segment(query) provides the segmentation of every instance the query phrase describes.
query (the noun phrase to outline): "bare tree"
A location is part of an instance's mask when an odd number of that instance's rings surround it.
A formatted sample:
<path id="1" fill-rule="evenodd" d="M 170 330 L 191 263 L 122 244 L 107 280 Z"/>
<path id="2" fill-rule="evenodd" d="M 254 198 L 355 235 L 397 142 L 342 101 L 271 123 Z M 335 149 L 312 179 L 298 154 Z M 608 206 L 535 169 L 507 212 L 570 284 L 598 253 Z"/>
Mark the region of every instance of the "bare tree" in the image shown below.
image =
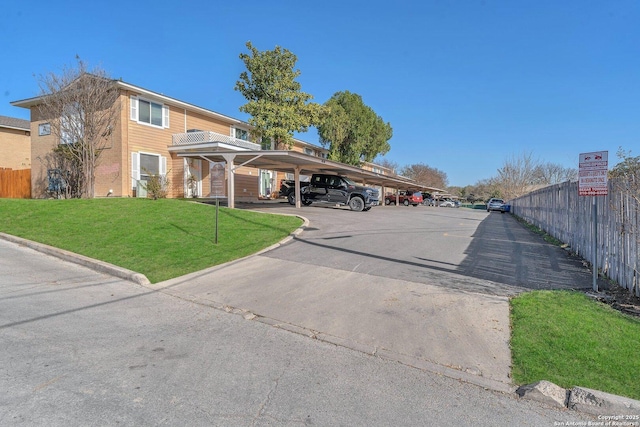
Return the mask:
<path id="1" fill-rule="evenodd" d="M 535 184 L 536 178 L 535 172 L 538 166 L 538 162 L 533 158 L 533 154 L 529 152 L 525 152 L 518 156 L 513 155 L 505 160 L 502 168 L 498 170 L 498 175 L 497 180 L 500 193 L 502 197 L 508 200 L 524 194 L 531 190 L 531 186 Z"/>
<path id="2" fill-rule="evenodd" d="M 373 162 L 385 168 L 388 168 L 396 174 L 399 169 L 399 166 L 397 162 L 394 162 L 387 159 L 383 157 L 376 158 Z"/>
<path id="3" fill-rule="evenodd" d="M 80 169 L 80 175 L 78 193 L 85 198 L 94 198 L 95 172 L 100 156 L 119 117 L 120 107 L 118 102 L 119 94 L 114 81 L 106 75 L 104 70 L 96 68 L 89 72 L 84 62 L 77 58 L 77 68 L 64 68 L 61 74 L 50 73 L 39 78 L 42 101 L 38 108 L 40 115 L 50 121 L 51 132 L 59 141 L 65 154 L 76 161 Z"/>
<path id="4" fill-rule="evenodd" d="M 400 174 L 409 178 L 420 184 L 441 189 L 445 189 L 448 183 L 448 179 L 446 173 L 435 168 L 434 168 L 421 163 L 403 167 Z"/>
<path id="5" fill-rule="evenodd" d="M 573 180 L 577 180 L 578 176 L 578 171 L 574 168 L 566 168 L 558 164 L 550 163 L 545 163 L 537 166 L 534 171 L 534 181 L 536 184 L 547 185 L 551 185 Z"/>

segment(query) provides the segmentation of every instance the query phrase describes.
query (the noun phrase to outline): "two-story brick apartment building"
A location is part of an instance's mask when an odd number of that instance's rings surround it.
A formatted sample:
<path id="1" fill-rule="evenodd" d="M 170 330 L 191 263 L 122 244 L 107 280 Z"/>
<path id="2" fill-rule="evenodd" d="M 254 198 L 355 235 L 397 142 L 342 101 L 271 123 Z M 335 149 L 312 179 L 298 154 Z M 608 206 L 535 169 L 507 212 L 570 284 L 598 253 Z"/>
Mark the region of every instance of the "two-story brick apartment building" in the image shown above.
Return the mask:
<path id="1" fill-rule="evenodd" d="M 96 170 L 95 197 L 146 197 L 144 184 L 151 174 L 166 175 L 169 181 L 169 197 L 206 197 L 210 193 L 209 170 L 210 163 L 205 159 L 179 157 L 171 147 L 197 145 L 201 147 L 222 150 L 272 150 L 270 144 L 255 144 L 249 140 L 250 125 L 240 120 L 121 81 L 114 81 L 119 91 L 120 114 L 117 124 L 110 134 L 108 144 L 102 153 Z M 14 106 L 31 109 L 31 124 L 32 194 L 34 198 L 47 197 L 47 155 L 60 143 L 51 132 L 48 120 L 40 116 L 38 106 L 41 102 L 41 96 L 12 102 Z M 269 197 L 277 191 L 279 180 L 286 177 L 284 173 L 239 166 L 235 171 L 234 200 L 250 201 Z M 326 149 L 297 140 L 292 150 L 320 157 L 326 157 Z"/>

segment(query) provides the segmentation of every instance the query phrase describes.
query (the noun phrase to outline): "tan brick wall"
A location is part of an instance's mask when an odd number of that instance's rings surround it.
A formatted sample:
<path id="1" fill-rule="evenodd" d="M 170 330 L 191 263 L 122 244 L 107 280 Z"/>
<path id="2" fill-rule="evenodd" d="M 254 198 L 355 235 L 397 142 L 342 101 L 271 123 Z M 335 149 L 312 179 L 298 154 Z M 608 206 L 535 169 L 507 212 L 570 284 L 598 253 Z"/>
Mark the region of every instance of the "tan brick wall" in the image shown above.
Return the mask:
<path id="1" fill-rule="evenodd" d="M 94 189 L 95 197 L 107 197 L 109 190 L 113 190 L 112 197 L 123 195 L 122 179 L 123 175 L 121 157 L 122 143 L 120 123 L 116 123 L 98 159 L 95 171 L 95 185 Z M 31 178 L 32 184 L 32 198 L 40 198 L 48 196 L 46 190 L 48 185 L 47 170 L 50 166 L 49 159 L 53 150 L 59 143 L 58 139 L 53 134 L 41 136 L 37 133 L 40 124 L 53 122 L 51 118 L 41 117 L 37 107 L 32 107 L 31 112 L 31 129 L 33 137 L 31 141 L 32 174 Z"/>
<path id="2" fill-rule="evenodd" d="M 95 184 L 94 193 L 95 197 L 119 197 L 126 196 L 127 187 L 123 187 L 123 179 L 126 174 L 125 166 L 122 162 L 122 128 L 121 124 L 122 116 L 121 110 L 119 117 L 105 143 L 105 148 L 99 156 L 95 172 Z M 122 102 L 116 108 L 123 109 Z"/>
<path id="3" fill-rule="evenodd" d="M 31 166 L 30 132 L 29 131 L 0 127 L 0 168 L 4 168 L 16 170 L 29 169 Z"/>
<path id="4" fill-rule="evenodd" d="M 43 198 L 48 197 L 46 190 L 48 186 L 47 170 L 50 165 L 50 157 L 53 149 L 57 146 L 59 142 L 53 134 L 41 136 L 38 133 L 38 128 L 41 123 L 51 123 L 51 118 L 41 116 L 37 108 L 33 107 L 31 110 L 31 167 L 32 171 L 31 176 L 31 189 L 32 198 Z"/>

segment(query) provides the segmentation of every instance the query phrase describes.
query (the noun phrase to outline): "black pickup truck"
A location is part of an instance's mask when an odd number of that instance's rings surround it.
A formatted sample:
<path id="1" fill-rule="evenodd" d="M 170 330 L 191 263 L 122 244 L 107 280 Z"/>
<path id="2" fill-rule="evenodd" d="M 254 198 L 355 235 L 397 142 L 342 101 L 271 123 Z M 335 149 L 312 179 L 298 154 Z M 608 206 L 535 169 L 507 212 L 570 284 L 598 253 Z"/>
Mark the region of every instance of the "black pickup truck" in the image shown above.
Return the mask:
<path id="1" fill-rule="evenodd" d="M 308 182 L 301 182 L 301 203 L 306 206 L 315 202 L 322 203 L 345 205 L 354 211 L 369 211 L 371 207 L 379 204 L 378 191 L 375 189 L 358 185 L 350 179 L 342 176 L 326 174 L 313 174 Z M 290 204 L 295 205 L 295 186 L 293 181 L 284 181 L 281 183 L 280 196 L 286 196 Z"/>

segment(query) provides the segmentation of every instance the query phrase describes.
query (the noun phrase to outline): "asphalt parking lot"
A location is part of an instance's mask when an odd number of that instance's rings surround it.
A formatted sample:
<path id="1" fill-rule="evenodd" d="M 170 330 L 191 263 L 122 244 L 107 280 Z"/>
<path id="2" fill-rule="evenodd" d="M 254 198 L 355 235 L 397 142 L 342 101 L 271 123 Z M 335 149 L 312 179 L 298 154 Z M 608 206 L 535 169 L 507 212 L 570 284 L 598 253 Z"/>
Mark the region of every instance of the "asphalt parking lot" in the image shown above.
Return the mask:
<path id="1" fill-rule="evenodd" d="M 290 244 L 269 252 L 264 256 L 420 283 L 439 284 L 445 288 L 505 296 L 511 296 L 523 291 L 541 289 L 590 289 L 592 277 L 580 259 L 557 247 L 547 243 L 540 237 L 522 227 L 511 215 L 463 208 L 450 208 L 390 206 L 378 207 L 363 213 L 350 212 L 347 208 L 305 207 L 298 210 L 285 204 L 275 204 L 266 209 L 247 205 L 247 208 L 291 214 L 299 213 L 311 220 L 311 225 Z"/>

